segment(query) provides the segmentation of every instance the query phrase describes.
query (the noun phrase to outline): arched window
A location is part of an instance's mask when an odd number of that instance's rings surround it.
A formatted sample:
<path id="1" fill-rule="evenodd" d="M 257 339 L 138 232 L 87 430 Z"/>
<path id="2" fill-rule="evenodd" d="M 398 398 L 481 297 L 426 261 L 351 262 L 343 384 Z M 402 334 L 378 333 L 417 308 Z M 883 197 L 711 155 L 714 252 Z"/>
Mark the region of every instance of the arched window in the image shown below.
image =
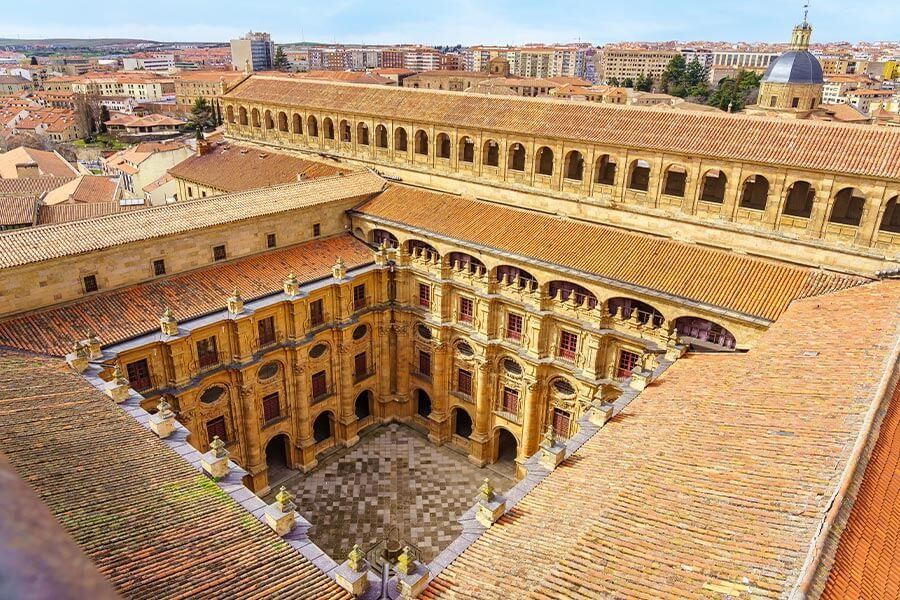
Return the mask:
<path id="1" fill-rule="evenodd" d="M 307 120 L 307 133 L 309 137 L 319 137 L 318 126 L 318 122 L 316 116 L 310 115 Z"/>
<path id="2" fill-rule="evenodd" d="M 407 243 L 408 252 L 412 255 L 417 256 L 422 256 L 430 260 L 440 259 L 440 255 L 434 247 L 423 241 L 419 240 L 409 240 Z"/>
<path id="3" fill-rule="evenodd" d="M 253 108 L 251 112 L 251 121 L 252 127 L 257 128 L 261 128 L 260 114 L 258 109 Z"/>
<path id="4" fill-rule="evenodd" d="M 535 161 L 535 169 L 538 174 L 551 176 L 553 173 L 553 151 L 549 148 L 545 146 L 537 150 Z"/>
<path id="5" fill-rule="evenodd" d="M 405 152 L 408 148 L 408 135 L 406 129 L 402 127 L 398 127 L 395 131 L 394 138 L 394 150 L 399 151 Z"/>
<path id="6" fill-rule="evenodd" d="M 633 316 L 633 311 L 638 310 L 638 321 L 644 325 L 652 318 L 653 327 L 658 327 L 662 325 L 664 321 L 663 315 L 656 309 L 650 305 L 641 301 L 635 299 L 618 297 L 620 298 L 613 298 L 608 301 L 608 310 L 611 315 L 617 315 L 620 311 L 623 318 L 629 319 Z"/>
<path id="7" fill-rule="evenodd" d="M 388 138 L 387 129 L 384 125 L 380 124 L 376 126 L 375 135 L 375 143 L 376 147 L 381 148 L 388 148 Z"/>
<path id="8" fill-rule="evenodd" d="M 264 114 L 265 129 L 270 130 L 274 129 L 275 127 L 274 119 L 270 110 L 266 110 Z"/>
<path id="9" fill-rule="evenodd" d="M 451 412 L 451 418 L 453 425 L 454 435 L 467 439 L 472 433 L 473 429 L 473 425 L 471 417 L 463 408 L 455 407 Z"/>
<path id="10" fill-rule="evenodd" d="M 684 197 L 686 187 L 687 173 L 685 168 L 679 165 L 672 165 L 666 170 L 665 177 L 663 194 L 678 197 Z"/>
<path id="11" fill-rule="evenodd" d="M 431 400 L 428 394 L 419 388 L 416 394 L 416 411 L 418 415 L 424 418 L 428 418 L 432 411 L 432 405 Z"/>
<path id="12" fill-rule="evenodd" d="M 887 204 L 879 229 L 881 231 L 900 234 L 900 196 L 894 196 Z"/>
<path id="13" fill-rule="evenodd" d="M 828 222 L 854 226 L 859 226 L 864 208 L 865 204 L 865 197 L 861 191 L 855 188 L 843 188 L 836 196 Z"/>
<path id="14" fill-rule="evenodd" d="M 445 133 L 439 133 L 436 139 L 436 152 L 438 158 L 449 159 L 451 154 L 451 144 L 450 137 Z"/>
<path id="15" fill-rule="evenodd" d="M 300 135 L 303 133 L 302 126 L 302 118 L 300 114 L 294 113 L 292 117 L 292 133 L 296 135 Z"/>
<path id="16" fill-rule="evenodd" d="M 332 140 L 335 139 L 334 123 L 330 117 L 323 118 L 323 138 Z"/>
<path id="17" fill-rule="evenodd" d="M 278 121 L 278 130 L 282 132 L 288 132 L 288 120 L 287 115 L 284 111 L 279 111 L 277 115 Z"/>
<path id="18" fill-rule="evenodd" d="M 537 289 L 538 284 L 534 276 L 526 271 L 510 265 L 500 265 L 495 270 L 495 277 L 497 281 L 501 283 L 505 281 L 509 284 L 517 284 L 519 288 L 525 288 L 526 286 L 531 290 Z"/>
<path id="19" fill-rule="evenodd" d="M 229 106 L 226 107 L 226 121 L 229 123 L 235 123 L 235 118 L 234 111 L 233 107 L 229 105 Z"/>
<path id="20" fill-rule="evenodd" d="M 650 166 L 648 162 L 643 160 L 635 160 L 631 166 L 628 184 L 629 189 L 640 191 L 648 191 L 649 187 L 650 170 Z"/>
<path id="21" fill-rule="evenodd" d="M 471 273 L 484 273 L 486 269 L 485 265 L 478 259 L 468 254 L 460 252 L 453 252 L 448 255 L 450 266 L 456 269 L 464 269 Z"/>
<path id="22" fill-rule="evenodd" d="M 681 317 L 675 320 L 676 329 L 679 335 L 689 339 L 686 341 L 700 342 L 701 348 L 713 349 L 719 347 L 726 349 L 734 349 L 736 344 L 734 336 L 725 328 L 713 322 L 704 319 L 692 317 Z"/>
<path id="23" fill-rule="evenodd" d="M 725 195 L 727 183 L 727 178 L 723 172 L 717 169 L 712 169 L 704 175 L 701 193 L 700 200 L 713 203 L 723 203 Z"/>
<path id="24" fill-rule="evenodd" d="M 426 131 L 419 129 L 415 134 L 415 146 L 414 150 L 416 154 L 423 155 L 429 155 L 429 140 L 428 135 Z"/>
<path id="25" fill-rule="evenodd" d="M 460 162 L 473 163 L 474 159 L 475 145 L 473 140 L 468 137 L 463 137 L 459 143 L 459 158 Z"/>
<path id="26" fill-rule="evenodd" d="M 584 165 L 584 159 L 582 153 L 576 150 L 572 150 L 566 155 L 564 167 L 564 175 L 566 179 L 579 181 L 583 181 Z"/>
<path id="27" fill-rule="evenodd" d="M 752 175 L 745 180 L 743 188 L 740 206 L 746 208 L 757 210 L 764 210 L 766 207 L 769 188 L 769 182 L 763 175 Z"/>
<path id="28" fill-rule="evenodd" d="M 607 154 L 600 157 L 597 161 L 595 169 L 595 182 L 604 185 L 615 185 L 616 173 L 616 162 Z"/>
<path id="29" fill-rule="evenodd" d="M 787 198 L 783 212 L 786 215 L 805 218 L 809 218 L 811 214 L 816 192 L 809 182 L 803 181 L 796 181 L 790 187 L 787 193 Z"/>
<path id="30" fill-rule="evenodd" d="M 549 282 L 548 292 L 551 298 L 558 298 L 565 302 L 570 300 L 574 294 L 576 304 L 585 306 L 592 309 L 596 307 L 598 303 L 596 296 L 591 292 L 582 286 L 571 282 L 557 280 Z"/>
<path id="31" fill-rule="evenodd" d="M 482 152 L 482 163 L 487 166 L 495 167 L 499 166 L 499 146 L 495 140 L 489 139 L 484 144 Z"/>
<path id="32" fill-rule="evenodd" d="M 348 143 L 352 141 L 351 128 L 350 123 L 346 120 L 341 120 L 339 127 L 340 129 L 340 141 Z"/>
<path id="33" fill-rule="evenodd" d="M 368 126 L 365 122 L 360 122 L 357 126 L 357 143 L 361 145 L 369 145 L 369 131 Z"/>
<path id="34" fill-rule="evenodd" d="M 524 171 L 526 163 L 526 152 L 524 146 L 519 143 L 513 143 L 509 148 L 508 155 L 508 169 L 518 171 Z"/>
<path id="35" fill-rule="evenodd" d="M 239 109 L 239 124 L 243 126 L 248 126 L 248 116 L 247 111 L 245 107 L 241 106 Z"/>
<path id="36" fill-rule="evenodd" d="M 355 416 L 360 420 L 367 418 L 372 414 L 371 410 L 372 408 L 372 396 L 370 391 L 367 390 L 360 393 L 355 400 L 354 408 Z"/>
<path id="37" fill-rule="evenodd" d="M 387 247 L 395 248 L 399 247 L 399 242 L 396 236 L 388 231 L 380 229 L 373 229 L 373 243 L 380 246 L 382 243 Z"/>
<path id="38" fill-rule="evenodd" d="M 324 442 L 325 441 L 332 437 L 332 428 L 333 414 L 329 411 L 325 411 L 316 418 L 313 424 L 313 438 L 316 443 Z"/>

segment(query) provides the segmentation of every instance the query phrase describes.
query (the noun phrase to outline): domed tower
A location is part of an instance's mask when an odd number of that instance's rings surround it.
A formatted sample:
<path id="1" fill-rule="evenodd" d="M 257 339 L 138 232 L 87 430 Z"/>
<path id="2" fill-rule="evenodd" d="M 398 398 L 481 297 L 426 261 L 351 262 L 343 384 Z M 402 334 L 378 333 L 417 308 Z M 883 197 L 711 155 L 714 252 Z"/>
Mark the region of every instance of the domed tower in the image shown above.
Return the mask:
<path id="1" fill-rule="evenodd" d="M 794 28 L 791 43 L 791 50 L 778 58 L 770 65 L 761 82 L 757 108 L 785 114 L 785 116 L 803 116 L 818 107 L 821 101 L 824 83 L 822 67 L 818 60 L 809 50 L 812 29 L 805 16 L 803 22 Z"/>

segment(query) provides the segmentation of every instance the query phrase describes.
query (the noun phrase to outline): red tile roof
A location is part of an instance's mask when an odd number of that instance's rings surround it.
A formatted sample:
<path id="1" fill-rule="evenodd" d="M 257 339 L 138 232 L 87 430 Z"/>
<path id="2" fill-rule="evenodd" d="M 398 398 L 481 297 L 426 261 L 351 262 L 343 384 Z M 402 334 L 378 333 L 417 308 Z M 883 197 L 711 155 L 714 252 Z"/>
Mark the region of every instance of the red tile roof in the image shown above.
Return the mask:
<path id="1" fill-rule="evenodd" d="M 336 237 L 321 239 L 207 268 L 89 297 L 71 304 L 16 316 L 0 321 L 0 345 L 59 355 L 69 352 L 73 340 L 83 338 L 84 330 L 91 329 L 97 332 L 104 344 L 116 343 L 157 329 L 159 317 L 167 306 L 171 308 L 176 318 L 182 320 L 196 317 L 224 308 L 227 296 L 237 287 L 245 299 L 250 299 L 277 292 L 282 289 L 282 281 L 292 269 L 300 282 L 309 282 L 329 275 L 337 257 L 341 256 L 349 269 L 373 262 L 373 253 L 369 247 L 349 234 Z"/>
<path id="2" fill-rule="evenodd" d="M 878 402 L 879 383 L 896 368 L 894 352 L 900 340 L 900 281 L 888 280 L 794 303 L 748 353 L 727 355 L 698 354 L 682 358 L 470 546 L 433 581 L 421 599 L 502 598 L 622 598 L 661 599 L 786 598 L 797 583 L 869 409 Z M 899 522 L 893 521 L 884 532 L 871 527 L 881 521 L 867 521 L 866 536 L 896 541 Z M 888 579 L 897 575 L 885 553 L 879 565 Z M 881 598 L 851 593 L 840 598 Z M 896 515 L 887 501 L 880 506 Z"/>

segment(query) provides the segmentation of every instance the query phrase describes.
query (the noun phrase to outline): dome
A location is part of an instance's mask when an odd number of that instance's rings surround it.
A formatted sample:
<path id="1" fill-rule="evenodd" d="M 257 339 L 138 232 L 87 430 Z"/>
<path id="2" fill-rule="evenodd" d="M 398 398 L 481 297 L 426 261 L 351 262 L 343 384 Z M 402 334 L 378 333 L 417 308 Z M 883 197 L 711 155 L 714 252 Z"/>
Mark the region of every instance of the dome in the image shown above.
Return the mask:
<path id="1" fill-rule="evenodd" d="M 764 82 L 792 84 L 817 84 L 822 85 L 824 81 L 822 68 L 817 58 L 807 50 L 796 50 L 785 53 L 770 65 L 762 80 Z"/>

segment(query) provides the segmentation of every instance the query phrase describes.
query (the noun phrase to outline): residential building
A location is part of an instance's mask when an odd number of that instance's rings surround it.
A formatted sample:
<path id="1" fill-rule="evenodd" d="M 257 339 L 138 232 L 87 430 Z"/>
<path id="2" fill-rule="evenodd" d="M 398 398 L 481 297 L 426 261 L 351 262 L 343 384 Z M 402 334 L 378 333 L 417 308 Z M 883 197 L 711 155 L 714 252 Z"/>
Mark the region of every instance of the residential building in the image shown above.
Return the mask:
<path id="1" fill-rule="evenodd" d="M 881 82 L 865 75 L 837 75 L 826 77 L 823 87 L 822 103 L 831 104 L 846 104 L 848 91 L 859 89 L 863 89 L 868 90 L 881 88 Z"/>
<path id="2" fill-rule="evenodd" d="M 212 105 L 217 114 L 221 114 L 221 108 L 218 97 L 225 93 L 228 88 L 245 75 L 241 72 L 227 71 L 193 71 L 189 72 L 183 72 L 174 78 L 176 106 L 181 111 L 189 113 L 197 99 L 204 98 Z"/>
<path id="3" fill-rule="evenodd" d="M 673 57 L 679 55 L 678 50 L 650 50 L 605 46 L 598 54 L 598 77 L 605 83 L 618 81 L 620 84 L 627 79 L 636 80 L 639 76 L 650 77 L 657 83 Z"/>
<path id="4" fill-rule="evenodd" d="M 18 75 L 0 75 L 0 97 L 4 96 L 19 95 L 27 92 L 32 89 L 32 83 L 27 79 Z"/>
<path id="5" fill-rule="evenodd" d="M 71 177 L 78 174 L 77 169 L 67 161 L 56 151 L 45 151 L 21 146 L 0 154 L 0 179 L 32 178 L 45 177 Z"/>
<path id="6" fill-rule="evenodd" d="M 231 40 L 231 60 L 234 70 L 241 71 L 265 71 L 273 68 L 275 52 L 275 46 L 268 33 L 251 31 L 242 38 Z"/>
<path id="7" fill-rule="evenodd" d="M 175 55 L 171 53 L 154 53 L 140 52 L 122 59 L 124 71 L 151 71 L 169 73 L 175 71 Z"/>
<path id="8" fill-rule="evenodd" d="M 440 70 L 442 62 L 442 54 L 433 48 L 423 47 L 406 49 L 404 53 L 403 67 L 410 70 L 418 72 Z"/>
<path id="9" fill-rule="evenodd" d="M 141 143 L 128 149 L 120 151 L 102 160 L 104 172 L 108 174 L 120 177 L 127 197 L 142 197 L 144 188 L 157 181 L 165 175 L 168 169 L 176 165 L 192 155 L 193 151 L 190 147 L 181 143 L 171 142 L 162 143 Z"/>

